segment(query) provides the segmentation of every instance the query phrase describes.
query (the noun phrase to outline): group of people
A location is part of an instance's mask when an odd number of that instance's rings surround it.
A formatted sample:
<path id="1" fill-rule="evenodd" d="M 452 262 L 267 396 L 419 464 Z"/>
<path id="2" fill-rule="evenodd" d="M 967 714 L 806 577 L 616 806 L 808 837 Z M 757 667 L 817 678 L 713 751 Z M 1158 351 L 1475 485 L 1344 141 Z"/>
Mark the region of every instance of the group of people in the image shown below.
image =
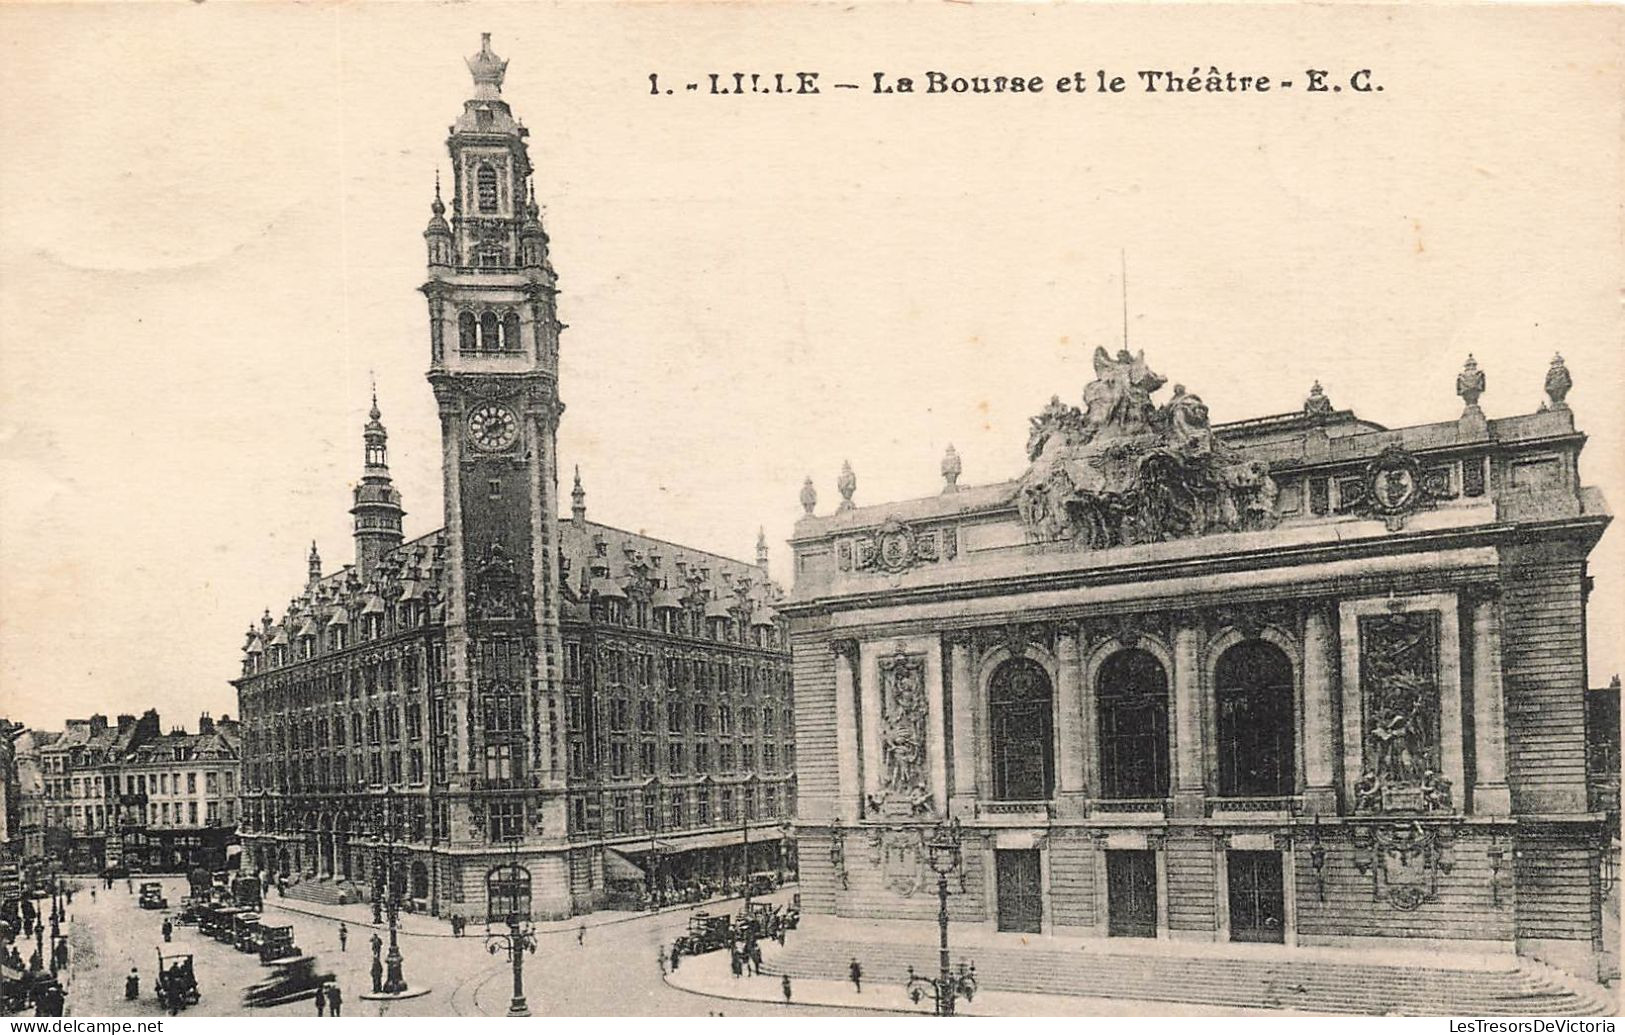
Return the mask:
<path id="1" fill-rule="evenodd" d="M 318 1017 L 324 1016 L 324 1009 L 327 1015 L 334 1017 L 342 1017 L 343 996 L 340 987 L 334 982 L 329 982 L 317 988 L 314 1000 L 316 1013 Z"/>

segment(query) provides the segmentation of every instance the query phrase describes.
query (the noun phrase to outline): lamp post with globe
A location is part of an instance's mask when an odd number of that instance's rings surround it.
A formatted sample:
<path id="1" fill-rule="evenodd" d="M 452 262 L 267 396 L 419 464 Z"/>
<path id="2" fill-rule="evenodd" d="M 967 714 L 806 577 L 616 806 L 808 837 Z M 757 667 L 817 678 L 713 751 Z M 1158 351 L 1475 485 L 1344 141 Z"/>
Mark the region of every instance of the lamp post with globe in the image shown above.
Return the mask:
<path id="1" fill-rule="evenodd" d="M 488 951 L 493 955 L 506 950 L 512 969 L 512 995 L 507 1017 L 530 1017 L 523 985 L 523 962 L 526 951 L 534 954 L 537 944 L 534 928 L 529 922 L 531 900 L 529 871 L 518 864 L 519 838 L 510 840 L 511 860 L 508 866 L 494 868 L 487 874 L 487 931 L 485 936 Z M 488 926 L 493 922 L 506 923 L 507 932 L 491 931 Z"/>
<path id="2" fill-rule="evenodd" d="M 956 999 L 963 997 L 968 1003 L 973 997 L 977 987 L 974 963 L 952 965 L 948 941 L 948 875 L 959 872 L 962 880 L 962 839 L 959 820 L 939 824 L 926 845 L 929 864 L 938 877 L 937 888 L 939 903 L 939 975 L 934 978 L 917 975 L 911 966 L 908 971 L 907 990 L 912 1001 L 918 1003 L 928 994 L 934 999 L 936 1016 L 954 1016 Z"/>

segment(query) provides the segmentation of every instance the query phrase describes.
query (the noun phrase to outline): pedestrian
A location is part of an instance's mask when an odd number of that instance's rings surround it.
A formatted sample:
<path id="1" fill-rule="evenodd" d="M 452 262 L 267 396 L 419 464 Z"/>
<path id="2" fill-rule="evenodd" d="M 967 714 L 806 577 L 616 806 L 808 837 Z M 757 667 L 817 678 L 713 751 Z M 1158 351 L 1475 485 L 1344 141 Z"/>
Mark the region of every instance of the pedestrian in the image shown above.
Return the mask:
<path id="1" fill-rule="evenodd" d="M 125 999 L 131 1002 L 139 998 L 139 977 L 137 968 L 132 967 L 126 978 L 125 987 Z"/>
<path id="2" fill-rule="evenodd" d="M 578 927 L 577 937 L 578 946 L 584 946 L 584 939 L 586 931 L 586 926 L 583 924 Z"/>
<path id="3" fill-rule="evenodd" d="M 340 989 L 337 984 L 332 984 L 328 986 L 328 999 L 330 1016 L 336 1018 L 341 1016 L 342 997 Z"/>
<path id="4" fill-rule="evenodd" d="M 166 918 L 163 923 L 161 929 L 163 940 L 167 943 L 172 942 L 173 925 L 170 919 Z"/>
<path id="5" fill-rule="evenodd" d="M 752 966 L 753 971 L 756 976 L 760 976 L 762 963 L 762 956 L 759 944 L 752 940 L 748 950 Z"/>
<path id="6" fill-rule="evenodd" d="M 348 928 L 342 920 L 338 930 L 338 936 L 342 953 L 347 951 Z"/>
<path id="7" fill-rule="evenodd" d="M 790 1005 L 792 998 L 792 988 L 790 976 L 787 973 L 781 976 L 781 986 L 783 998 L 786 1005 Z"/>
<path id="8" fill-rule="evenodd" d="M 372 990 L 374 994 L 382 992 L 383 966 L 379 956 L 375 954 L 371 964 L 371 974 Z"/>
<path id="9" fill-rule="evenodd" d="M 93 903 L 97 900 L 97 893 L 95 888 L 91 888 L 91 895 Z"/>
<path id="10" fill-rule="evenodd" d="M 667 973 L 667 960 L 666 951 L 664 945 L 657 946 L 657 960 L 661 976 L 664 978 Z"/>
<path id="11" fill-rule="evenodd" d="M 133 879 L 127 877 L 126 881 L 127 893 L 134 894 Z"/>
<path id="12" fill-rule="evenodd" d="M 382 941 L 378 933 L 374 931 L 370 938 L 369 943 L 370 949 L 372 954 L 375 959 L 379 958 L 382 948 Z"/>
<path id="13" fill-rule="evenodd" d="M 318 986 L 314 1000 L 317 1017 L 323 1017 L 326 1004 L 326 991 L 324 986 Z"/>
<path id="14" fill-rule="evenodd" d="M 854 956 L 849 963 L 849 976 L 854 986 L 857 993 L 861 995 L 861 983 L 863 974 L 863 970 L 861 964 Z"/>
<path id="15" fill-rule="evenodd" d="M 670 954 L 670 968 L 673 975 L 678 970 L 681 956 L 678 946 L 674 944 Z"/>
<path id="16" fill-rule="evenodd" d="M 732 975 L 736 979 L 742 976 L 743 966 L 741 960 L 741 953 L 736 949 L 730 946 L 730 967 Z"/>

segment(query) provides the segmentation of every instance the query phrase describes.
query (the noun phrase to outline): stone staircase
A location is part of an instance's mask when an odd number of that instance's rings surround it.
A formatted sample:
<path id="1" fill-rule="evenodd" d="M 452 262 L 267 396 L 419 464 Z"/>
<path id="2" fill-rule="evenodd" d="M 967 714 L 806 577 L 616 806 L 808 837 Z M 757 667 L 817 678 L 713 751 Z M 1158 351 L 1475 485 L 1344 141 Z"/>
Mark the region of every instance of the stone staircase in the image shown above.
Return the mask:
<path id="1" fill-rule="evenodd" d="M 1329 1014 L 1432 1016 L 1596 1016 L 1614 1012 L 1601 989 L 1593 993 L 1566 986 L 1531 969 L 1485 970 L 1416 967 L 1307 958 L 1301 960 L 1136 954 L 1054 949 L 979 946 L 955 951 L 955 961 L 974 961 L 979 988 L 1022 993 L 1052 994 Z M 845 981 L 852 957 L 862 962 L 865 983 L 902 985 L 911 964 L 917 974 L 936 975 L 937 951 L 927 946 L 852 940 L 796 940 L 792 940 L 763 970 L 796 978 Z"/>
<path id="2" fill-rule="evenodd" d="M 307 879 L 289 885 L 286 890 L 286 898 L 326 905 L 339 905 L 361 901 L 360 889 L 352 882 L 323 879 Z"/>

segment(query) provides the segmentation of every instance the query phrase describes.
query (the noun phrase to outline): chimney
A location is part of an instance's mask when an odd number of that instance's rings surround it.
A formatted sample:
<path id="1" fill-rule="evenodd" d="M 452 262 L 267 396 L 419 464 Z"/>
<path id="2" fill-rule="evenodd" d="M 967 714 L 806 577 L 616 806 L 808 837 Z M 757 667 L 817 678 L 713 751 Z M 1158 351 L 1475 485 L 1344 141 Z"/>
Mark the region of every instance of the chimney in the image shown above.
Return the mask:
<path id="1" fill-rule="evenodd" d="M 90 719 L 90 731 L 93 736 L 102 734 L 106 732 L 108 727 L 108 719 L 106 715 L 102 714 L 93 714 Z"/>
<path id="2" fill-rule="evenodd" d="M 209 713 L 205 712 L 200 715 L 198 722 L 198 732 L 201 736 L 214 733 L 214 722 Z"/>

